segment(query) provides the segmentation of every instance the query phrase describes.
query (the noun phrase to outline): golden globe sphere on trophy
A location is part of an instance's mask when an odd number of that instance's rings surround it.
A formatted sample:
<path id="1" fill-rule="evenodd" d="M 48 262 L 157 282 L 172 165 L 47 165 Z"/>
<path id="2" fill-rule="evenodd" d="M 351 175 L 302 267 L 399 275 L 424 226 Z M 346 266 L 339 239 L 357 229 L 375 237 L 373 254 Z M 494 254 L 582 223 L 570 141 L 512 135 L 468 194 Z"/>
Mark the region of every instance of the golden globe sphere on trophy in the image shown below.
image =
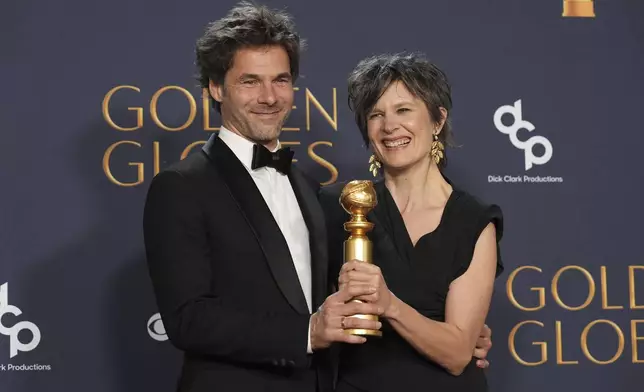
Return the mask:
<path id="1" fill-rule="evenodd" d="M 372 252 L 373 246 L 367 235 L 373 228 L 374 224 L 366 220 L 367 215 L 377 204 L 377 196 L 372 182 L 368 180 L 355 180 L 346 184 L 341 193 L 339 201 L 346 212 L 350 215 L 351 219 L 343 224 L 344 229 L 350 233 L 343 246 L 344 262 L 355 260 L 368 263 L 373 263 Z M 346 329 L 345 332 L 353 335 L 368 336 L 383 336 L 381 330 L 361 329 Z M 377 315 L 366 315 L 361 314 L 350 316 L 352 317 L 377 321 L 379 319 Z M 359 300 L 352 301 L 363 302 Z"/>

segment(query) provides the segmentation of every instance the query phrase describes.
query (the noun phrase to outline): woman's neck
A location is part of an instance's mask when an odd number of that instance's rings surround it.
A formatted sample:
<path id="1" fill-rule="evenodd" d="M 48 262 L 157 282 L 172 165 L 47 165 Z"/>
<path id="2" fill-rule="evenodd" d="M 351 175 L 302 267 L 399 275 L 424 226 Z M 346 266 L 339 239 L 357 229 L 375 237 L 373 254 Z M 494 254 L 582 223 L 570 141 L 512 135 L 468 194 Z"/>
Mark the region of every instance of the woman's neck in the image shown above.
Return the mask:
<path id="1" fill-rule="evenodd" d="M 429 157 L 404 170 L 385 170 L 384 175 L 385 184 L 401 212 L 409 212 L 417 209 L 431 206 L 442 205 L 446 202 L 451 192 L 451 187 L 443 177 L 437 165 L 430 161 Z"/>

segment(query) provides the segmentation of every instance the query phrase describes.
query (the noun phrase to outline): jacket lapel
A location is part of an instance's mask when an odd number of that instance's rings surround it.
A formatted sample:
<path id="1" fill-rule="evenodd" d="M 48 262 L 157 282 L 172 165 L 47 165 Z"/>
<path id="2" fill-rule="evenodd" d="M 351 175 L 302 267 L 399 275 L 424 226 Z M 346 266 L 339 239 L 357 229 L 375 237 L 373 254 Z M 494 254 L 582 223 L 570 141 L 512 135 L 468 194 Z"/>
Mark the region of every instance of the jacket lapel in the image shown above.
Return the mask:
<path id="1" fill-rule="evenodd" d="M 255 236 L 265 256 L 274 278 L 280 289 L 292 307 L 301 314 L 310 314 L 299 281 L 287 243 L 268 206 L 247 170 L 225 143 L 214 134 L 202 149 L 214 163 L 229 190 L 231 195 L 236 201 L 241 212 L 247 221 Z"/>
<path id="2" fill-rule="evenodd" d="M 300 207 L 301 211 L 309 232 L 309 240 L 311 252 L 312 292 L 312 308 L 313 313 L 326 299 L 328 289 L 327 285 L 328 267 L 328 252 L 325 223 L 322 209 L 317 198 L 317 194 L 311 184 L 309 184 L 303 174 L 295 167 L 292 168 L 289 178 Z"/>

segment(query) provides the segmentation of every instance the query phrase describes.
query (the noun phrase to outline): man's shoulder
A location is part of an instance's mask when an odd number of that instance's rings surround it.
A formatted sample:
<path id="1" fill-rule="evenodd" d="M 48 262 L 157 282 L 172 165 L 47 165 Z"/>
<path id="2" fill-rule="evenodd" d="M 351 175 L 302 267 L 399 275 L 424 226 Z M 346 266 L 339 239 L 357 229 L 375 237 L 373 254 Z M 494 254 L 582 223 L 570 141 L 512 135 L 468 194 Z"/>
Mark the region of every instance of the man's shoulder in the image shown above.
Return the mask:
<path id="1" fill-rule="evenodd" d="M 344 218 L 344 210 L 339 202 L 342 191 L 348 181 L 344 181 L 342 182 L 336 182 L 332 184 L 321 186 L 318 194 L 318 198 L 328 220 L 332 220 L 340 217 Z"/>
<path id="2" fill-rule="evenodd" d="M 178 161 L 171 163 L 158 172 L 153 179 L 153 183 L 169 181 L 179 178 L 184 182 L 193 182 L 201 180 L 209 173 L 211 173 L 214 166 L 212 166 L 206 155 L 201 151 L 197 151 Z"/>
<path id="3" fill-rule="evenodd" d="M 333 198 L 338 199 L 343 189 L 349 181 L 343 181 L 341 182 L 336 182 L 332 184 L 325 185 L 320 187 L 319 193 L 321 197 L 326 198 Z"/>
<path id="4" fill-rule="evenodd" d="M 190 154 L 183 159 L 174 162 L 170 164 L 166 167 L 166 170 L 178 172 L 183 173 L 187 175 L 198 172 L 203 171 L 203 170 L 209 162 L 208 158 L 204 152 L 199 150 Z"/>

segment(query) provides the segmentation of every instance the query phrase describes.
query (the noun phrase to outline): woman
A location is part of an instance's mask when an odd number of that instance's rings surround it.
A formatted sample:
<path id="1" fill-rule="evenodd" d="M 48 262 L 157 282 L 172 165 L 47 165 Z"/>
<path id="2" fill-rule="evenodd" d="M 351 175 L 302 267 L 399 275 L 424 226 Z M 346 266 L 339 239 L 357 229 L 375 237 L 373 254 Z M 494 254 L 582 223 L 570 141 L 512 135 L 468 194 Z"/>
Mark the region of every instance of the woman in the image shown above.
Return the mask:
<path id="1" fill-rule="evenodd" d="M 330 259 L 340 289 L 353 285 L 370 285 L 377 290 L 373 295 L 357 298 L 378 303 L 384 311 L 381 316 L 383 337 L 371 337 L 363 344 L 342 346 L 337 392 L 362 391 L 423 391 L 478 392 L 487 390 L 484 370 L 478 367 L 472 354 L 489 308 L 495 278 L 503 269 L 498 250 L 498 242 L 502 235 L 502 212 L 496 205 L 486 205 L 448 180 L 442 172 L 446 156 L 442 146 L 449 145 L 451 129 L 448 118 L 451 107 L 450 85 L 442 71 L 418 55 L 381 55 L 361 61 L 349 77 L 349 100 L 362 136 L 373 152 L 370 170 L 382 169 L 383 179 L 375 182 L 378 203 L 367 219 L 376 225 L 368 235 L 373 243 L 373 265 L 354 261 L 343 264 L 343 241 L 349 236 L 342 226 L 350 217 L 338 203 L 343 184 L 336 184 L 322 189 L 320 198 L 328 220 Z M 342 326 L 350 328 L 350 319 L 344 319 Z"/>

